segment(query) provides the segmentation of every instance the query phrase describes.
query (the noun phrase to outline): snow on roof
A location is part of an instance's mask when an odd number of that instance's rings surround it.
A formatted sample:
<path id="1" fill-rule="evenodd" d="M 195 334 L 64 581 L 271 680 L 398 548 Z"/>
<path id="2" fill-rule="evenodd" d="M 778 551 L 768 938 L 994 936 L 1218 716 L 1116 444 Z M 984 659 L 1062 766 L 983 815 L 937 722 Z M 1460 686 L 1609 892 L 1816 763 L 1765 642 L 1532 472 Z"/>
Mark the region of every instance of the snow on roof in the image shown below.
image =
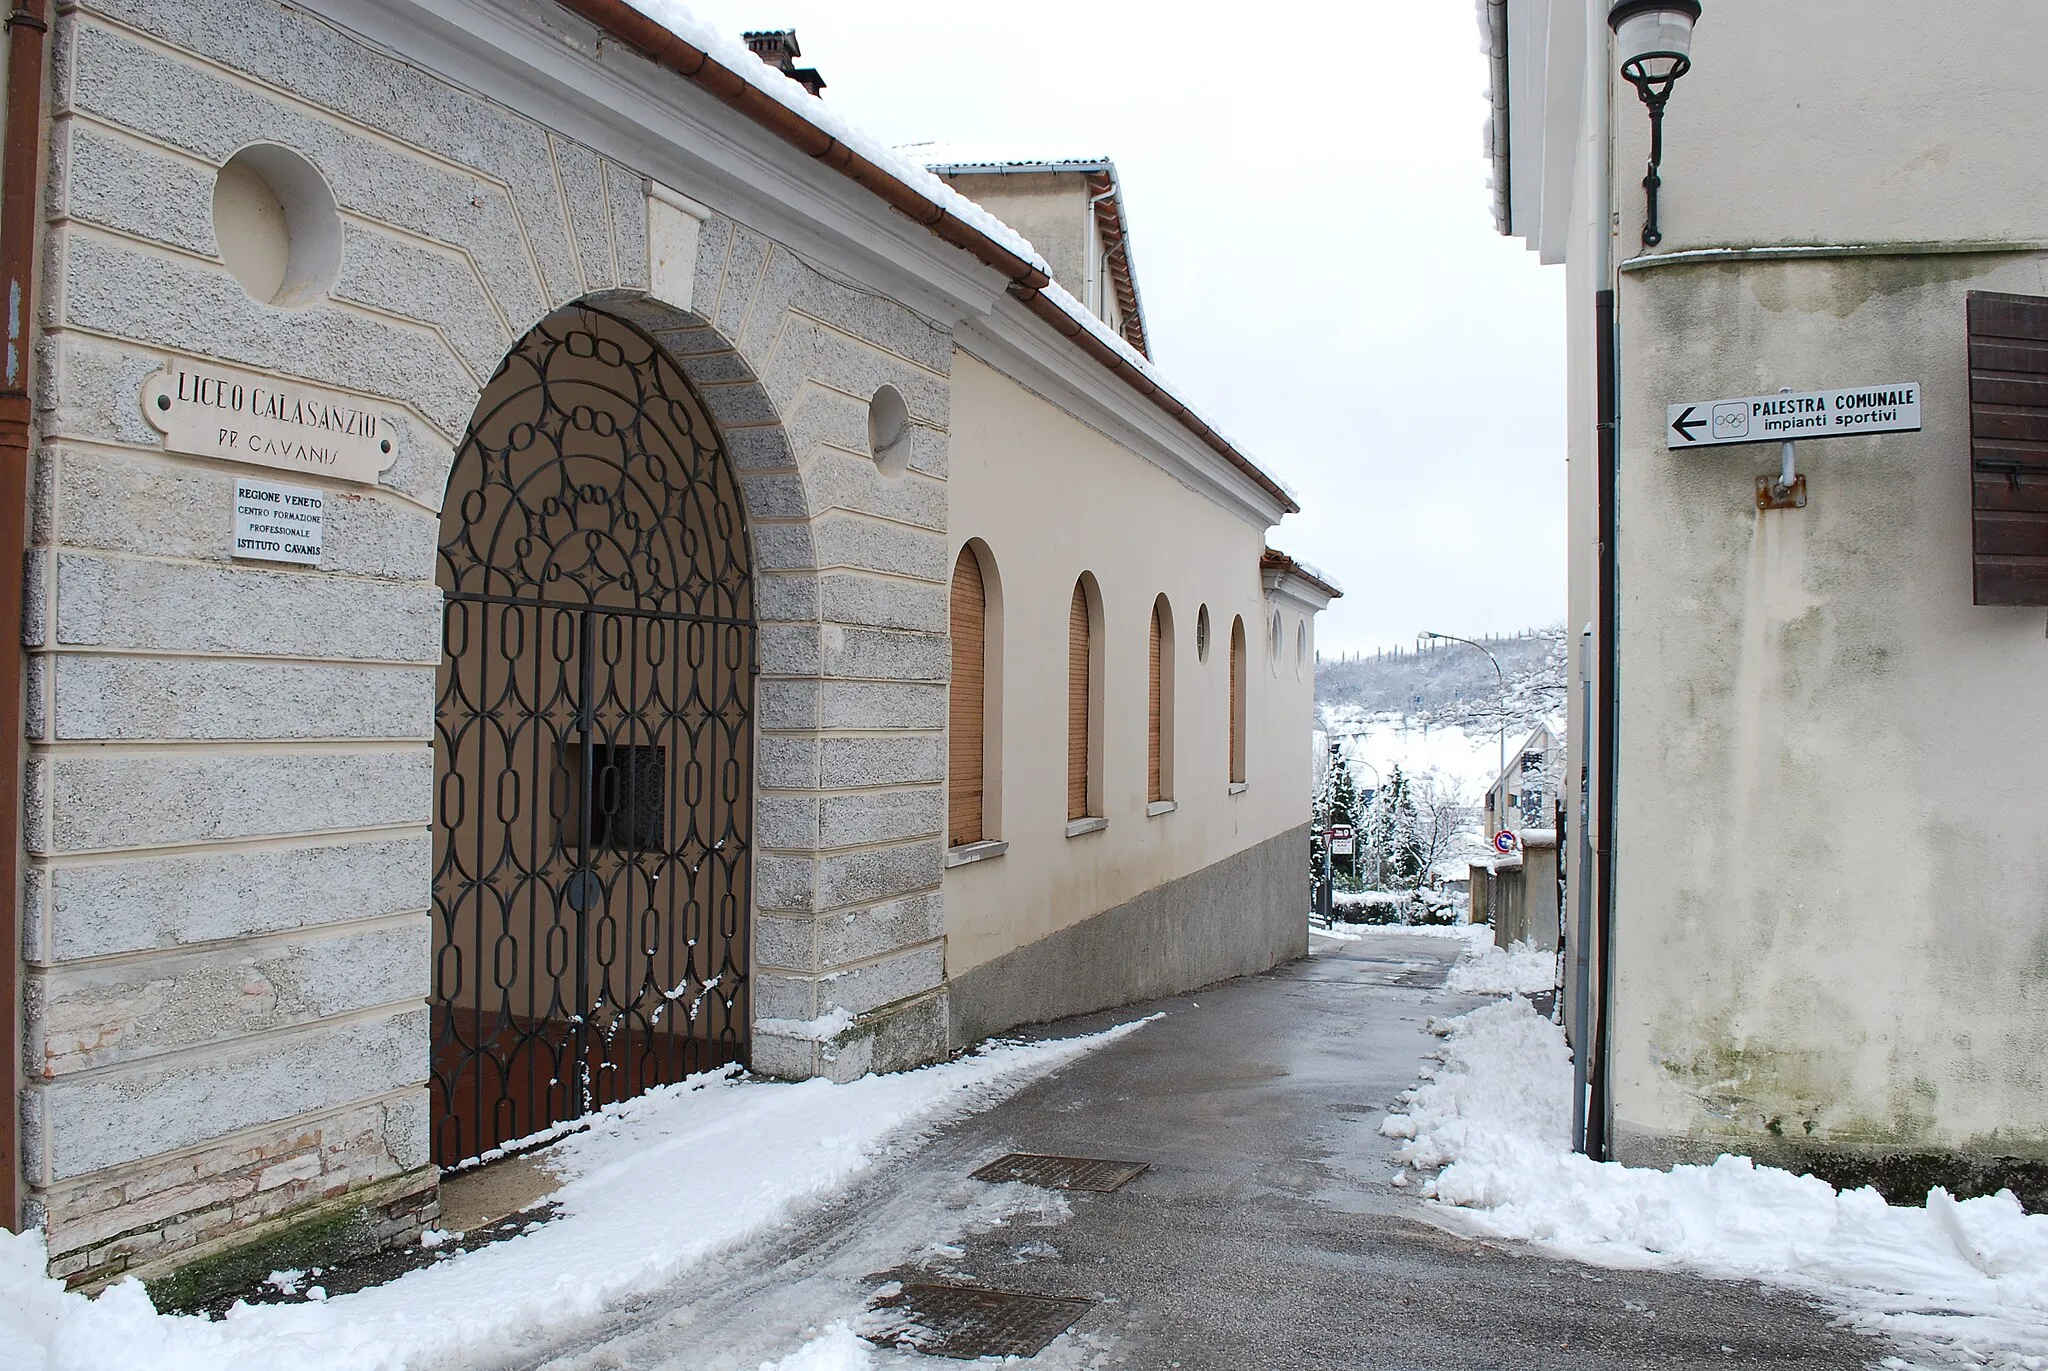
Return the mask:
<path id="1" fill-rule="evenodd" d="M 952 169 L 971 170 L 1008 170 L 1058 172 L 1114 171 L 1114 161 L 1107 155 L 1049 156 L 1039 152 L 933 141 L 901 146 L 896 150 L 937 174 L 945 174 Z"/>
<path id="2" fill-rule="evenodd" d="M 631 7 L 706 54 L 757 89 L 863 157 L 880 166 L 948 212 L 965 221 L 1040 270 L 1047 270 L 1046 262 L 1023 236 L 945 183 L 912 158 L 903 155 L 840 116 L 830 105 L 776 68 L 762 61 L 742 40 L 698 19 L 680 0 L 626 0 Z"/>
<path id="3" fill-rule="evenodd" d="M 1045 259 L 1023 236 L 904 153 L 865 132 L 795 80 L 761 60 L 744 42 L 698 19 L 680 0 L 625 0 L 631 8 L 854 153 L 878 167 L 906 187 L 1049 278 L 1051 274 Z M 1279 494 L 1288 513 L 1300 507 L 1292 489 L 1246 457 L 1236 443 L 1209 424 L 1153 366 L 1149 359 L 1054 281 L 1035 292 L 1108 348 L 1166 400 L 1165 408 L 1184 412 L 1183 423 L 1229 448 L 1226 457 L 1258 483 Z"/>
<path id="4" fill-rule="evenodd" d="M 1108 156 L 1048 156 L 1033 152 L 937 142 L 899 146 L 898 151 L 921 162 L 929 170 L 940 176 L 975 176 L 1021 174 L 1080 174 L 1087 177 L 1098 230 L 1108 248 L 1107 265 L 1124 319 L 1123 337 L 1149 358 L 1149 340 L 1131 252 L 1129 225 L 1114 160 Z"/>
<path id="5" fill-rule="evenodd" d="M 1342 597 L 1343 592 L 1341 587 L 1309 563 L 1268 546 L 1262 551 L 1261 570 L 1297 577 L 1333 599 Z"/>

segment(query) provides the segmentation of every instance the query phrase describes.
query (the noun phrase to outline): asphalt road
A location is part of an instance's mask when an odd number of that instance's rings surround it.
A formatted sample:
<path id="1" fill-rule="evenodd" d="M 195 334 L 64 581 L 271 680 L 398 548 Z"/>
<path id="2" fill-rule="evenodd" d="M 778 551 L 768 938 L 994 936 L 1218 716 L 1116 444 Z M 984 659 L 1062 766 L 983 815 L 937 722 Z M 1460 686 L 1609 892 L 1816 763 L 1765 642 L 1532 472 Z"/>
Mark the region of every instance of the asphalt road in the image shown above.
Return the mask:
<path id="1" fill-rule="evenodd" d="M 1160 1010 L 1165 1016 L 876 1168 L 853 1192 L 657 1297 L 643 1301 L 526 1365 L 564 1371 L 628 1368 L 751 1371 L 792 1351 L 828 1324 L 858 1318 L 884 1280 L 930 1279 L 1094 1301 L 1072 1330 L 1024 1365 L 1049 1368 L 1183 1368 L 1187 1371 L 1450 1371 L 1454 1368 L 1864 1368 L 1891 1351 L 1798 1299 L 1747 1284 L 1581 1266 L 1520 1245 L 1472 1241 L 1426 1222 L 1420 1202 L 1388 1183 L 1396 1171 L 1377 1126 L 1434 1045 L 1424 1022 L 1478 1003 L 1440 989 L 1457 942 L 1385 934 L 1320 948 L 1309 960 L 1156 1004 L 1051 1026 L 1047 1035 L 1086 1031 Z M 1151 1169 L 1115 1194 L 1058 1193 L 970 1180 L 973 1168 L 1010 1150 L 1148 1161 Z M 959 1363 L 889 1351 L 877 1365 L 936 1368 Z"/>

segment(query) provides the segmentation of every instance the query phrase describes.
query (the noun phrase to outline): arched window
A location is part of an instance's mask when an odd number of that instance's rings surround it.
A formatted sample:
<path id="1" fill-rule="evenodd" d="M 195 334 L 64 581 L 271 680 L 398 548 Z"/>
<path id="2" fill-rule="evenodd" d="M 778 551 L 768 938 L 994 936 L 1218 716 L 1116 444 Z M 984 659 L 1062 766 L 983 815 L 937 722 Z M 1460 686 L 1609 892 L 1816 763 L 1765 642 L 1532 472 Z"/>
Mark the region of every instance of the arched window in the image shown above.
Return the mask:
<path id="1" fill-rule="evenodd" d="M 1070 604 L 1068 655 L 1068 759 L 1067 816 L 1070 822 L 1101 815 L 1101 693 L 1099 599 L 1092 577 L 1085 573 L 1077 581 Z"/>
<path id="2" fill-rule="evenodd" d="M 1156 597 L 1150 621 L 1149 642 L 1147 748 L 1148 801 L 1155 804 L 1170 801 L 1174 794 L 1173 757 L 1174 676 L 1173 627 L 1170 605 L 1165 594 Z"/>
<path id="3" fill-rule="evenodd" d="M 1246 696 L 1247 680 L 1246 657 L 1246 637 L 1243 618 L 1239 616 L 1234 619 L 1231 632 L 1230 657 L 1229 779 L 1234 785 L 1246 782 Z"/>
<path id="4" fill-rule="evenodd" d="M 995 690 L 999 652 L 996 586 L 986 549 L 972 541 L 961 549 L 953 573 L 950 610 L 951 670 L 948 729 L 948 842 L 955 847 L 981 842 L 997 835 L 994 796 L 999 773 L 996 745 L 999 735 Z"/>

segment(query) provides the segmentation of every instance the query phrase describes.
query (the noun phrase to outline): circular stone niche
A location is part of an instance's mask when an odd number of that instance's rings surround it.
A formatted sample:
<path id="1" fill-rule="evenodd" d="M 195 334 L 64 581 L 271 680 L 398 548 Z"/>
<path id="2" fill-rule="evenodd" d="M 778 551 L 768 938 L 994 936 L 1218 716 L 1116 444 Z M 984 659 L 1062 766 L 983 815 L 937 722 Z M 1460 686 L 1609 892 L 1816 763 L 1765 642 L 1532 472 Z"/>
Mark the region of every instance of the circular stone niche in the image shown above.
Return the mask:
<path id="1" fill-rule="evenodd" d="M 213 224 L 222 260 L 246 292 L 260 303 L 287 308 L 306 305 L 323 296 L 337 278 L 341 260 L 343 232 L 334 196 L 320 171 L 296 151 L 274 144 L 255 144 L 239 151 L 218 171 L 212 203 Z"/>
<path id="2" fill-rule="evenodd" d="M 867 426 L 871 456 L 882 474 L 889 477 L 901 476 L 907 468 L 912 454 L 911 425 L 906 403 L 900 393 L 892 386 L 885 384 L 879 388 L 871 399 Z"/>

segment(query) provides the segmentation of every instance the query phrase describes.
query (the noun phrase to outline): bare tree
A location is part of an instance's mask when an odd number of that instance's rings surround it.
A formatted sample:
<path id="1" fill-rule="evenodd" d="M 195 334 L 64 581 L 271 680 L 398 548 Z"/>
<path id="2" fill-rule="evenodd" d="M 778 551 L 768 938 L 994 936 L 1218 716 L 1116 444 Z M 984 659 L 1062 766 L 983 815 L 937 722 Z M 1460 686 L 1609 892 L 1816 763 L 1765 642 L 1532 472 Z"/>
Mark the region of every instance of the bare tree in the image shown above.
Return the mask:
<path id="1" fill-rule="evenodd" d="M 1466 800 L 1463 794 L 1433 771 L 1412 777 L 1411 790 L 1415 812 L 1415 845 L 1421 857 L 1421 869 L 1425 876 L 1440 862 L 1462 856 L 1477 856 L 1481 851 L 1481 837 L 1477 826 L 1478 808 Z"/>

